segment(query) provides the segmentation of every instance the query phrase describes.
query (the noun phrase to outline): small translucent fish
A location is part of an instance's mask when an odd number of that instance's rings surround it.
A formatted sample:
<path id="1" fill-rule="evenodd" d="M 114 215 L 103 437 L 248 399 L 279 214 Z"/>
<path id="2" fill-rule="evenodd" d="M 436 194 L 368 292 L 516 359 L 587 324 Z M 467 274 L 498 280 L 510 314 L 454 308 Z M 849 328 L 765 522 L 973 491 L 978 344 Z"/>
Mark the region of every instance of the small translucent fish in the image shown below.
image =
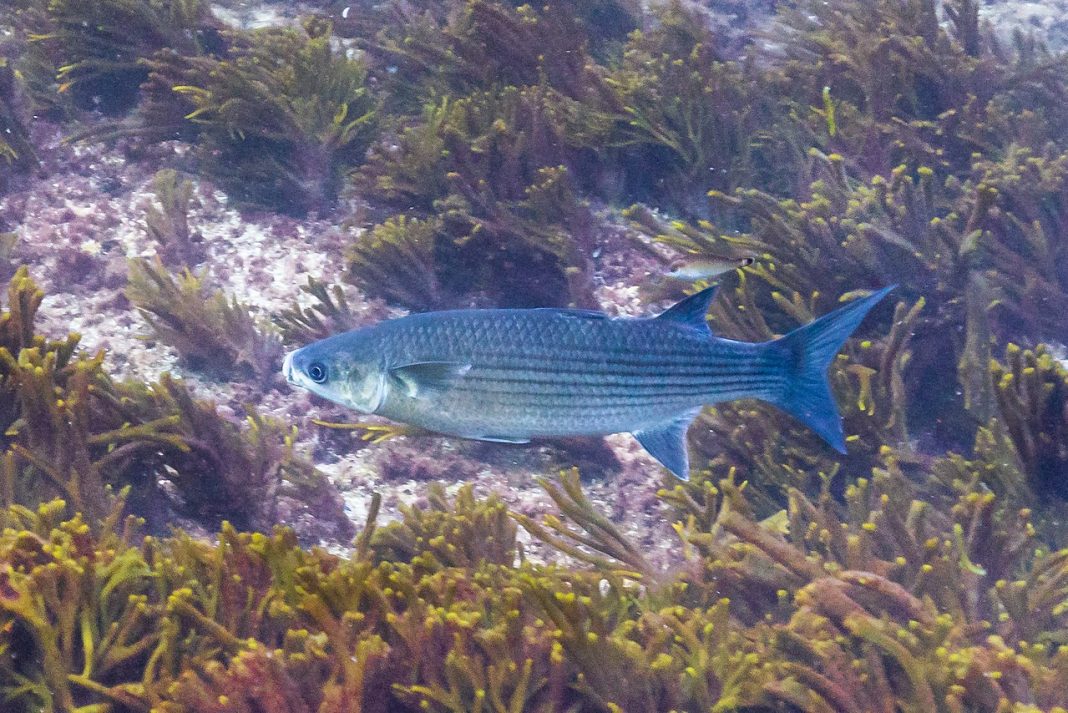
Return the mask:
<path id="1" fill-rule="evenodd" d="M 711 279 L 730 271 L 751 265 L 754 261 L 753 256 L 735 257 L 701 256 L 702 257 L 682 258 L 678 259 L 671 263 L 665 277 L 678 281 L 689 282 L 694 282 Z"/>

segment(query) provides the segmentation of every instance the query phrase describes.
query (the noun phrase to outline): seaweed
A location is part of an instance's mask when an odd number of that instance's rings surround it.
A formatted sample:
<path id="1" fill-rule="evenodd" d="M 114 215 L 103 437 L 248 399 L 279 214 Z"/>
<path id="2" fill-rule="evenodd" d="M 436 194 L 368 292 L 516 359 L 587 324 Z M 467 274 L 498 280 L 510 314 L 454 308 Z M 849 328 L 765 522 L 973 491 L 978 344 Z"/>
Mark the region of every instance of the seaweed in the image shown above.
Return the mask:
<path id="1" fill-rule="evenodd" d="M 127 508 L 146 517 L 154 529 L 162 530 L 176 514 L 216 527 L 225 518 L 246 528 L 267 528 L 281 520 L 302 524 L 305 535 L 344 540 L 352 531 L 330 482 L 310 462 L 295 451 L 293 429 L 249 410 L 244 429 L 222 416 L 213 404 L 193 398 L 184 384 L 166 375 L 157 383 L 148 385 L 111 380 L 103 371 L 103 353 L 87 356 L 77 353 L 78 335 L 50 342 L 34 332 L 33 319 L 44 295 L 21 267 L 8 287 L 8 308 L 0 313 L 0 420 L 3 467 L 0 471 L 0 494 L 4 506 L 32 504 L 61 496 L 71 512 L 82 513 L 92 528 L 97 526 L 113 508 Z"/>
<path id="2" fill-rule="evenodd" d="M 55 368 L 64 369 L 70 362 L 79 339 L 78 335 L 70 335 L 64 340 L 48 340 L 35 332 L 34 321 L 44 295 L 30 276 L 27 268 L 23 266 L 17 269 L 7 286 L 7 308 L 0 313 L 0 352 L 4 367 L 0 374 L 0 426 L 4 435 L 0 437 L 0 442 L 6 447 L 9 442 L 8 433 L 19 417 L 18 396 L 13 366 L 17 367 L 22 352 L 27 349 L 34 349 L 37 357 L 47 356 Z"/>
<path id="3" fill-rule="evenodd" d="M 340 25 L 341 32 L 355 36 L 369 56 L 374 72 L 386 89 L 391 113 L 414 113 L 428 101 L 506 86 L 525 87 L 544 83 L 566 98 L 598 104 L 611 96 L 587 49 L 591 36 L 597 37 L 597 26 L 583 25 L 577 14 L 592 8 L 554 2 L 541 6 L 513 5 L 485 0 L 476 0 L 453 7 L 437 4 L 386 3 L 377 13 L 351 14 L 351 20 Z"/>
<path id="4" fill-rule="evenodd" d="M 0 233 L 0 280 L 8 280 L 13 276 L 15 269 L 15 264 L 12 259 L 15 254 L 18 241 L 18 237 L 16 233 Z"/>
<path id="5" fill-rule="evenodd" d="M 807 2 L 782 14 L 778 35 L 784 56 L 781 64 L 784 78 L 811 123 L 813 137 L 823 149 L 849 155 L 869 174 L 883 174 L 901 162 L 913 169 L 927 165 L 942 175 L 967 171 L 975 152 L 994 153 L 1014 142 L 1036 139 L 1035 148 L 1061 135 L 1066 117 L 1055 99 L 1068 89 L 1063 80 L 1063 58 L 1043 51 L 1041 47 L 1018 37 L 1015 49 L 1005 48 L 982 29 L 978 19 L 978 3 L 966 0 L 946 4 L 946 23 L 940 22 L 938 4 L 930 0 L 903 2 L 892 0 L 868 3 L 848 2 L 830 4 Z M 835 136 L 829 136 L 821 95 L 825 88 L 835 107 Z M 1043 107 L 1039 124 L 1031 124 L 1037 106 Z"/>
<path id="6" fill-rule="evenodd" d="M 533 536 L 580 561 L 592 564 L 603 572 L 613 572 L 616 576 L 637 579 L 653 574 L 655 569 L 636 547 L 628 540 L 612 522 L 596 510 L 582 492 L 578 470 L 561 471 L 558 484 L 547 478 L 540 479 L 539 483 L 565 515 L 581 528 L 582 532 L 577 532 L 567 526 L 562 519 L 547 515 L 541 524 L 526 515 L 513 514 L 518 523 Z"/>
<path id="7" fill-rule="evenodd" d="M 220 415 L 214 403 L 194 398 L 184 383 L 165 373 L 157 383 L 146 386 L 124 384 L 113 387 L 112 406 L 133 423 L 167 421 L 172 447 L 159 449 L 154 458 L 141 458 L 138 464 L 151 488 L 142 488 L 130 498 L 136 512 L 149 512 L 152 497 L 168 503 L 170 510 L 213 528 L 225 520 L 242 530 L 265 530 L 282 520 L 295 523 L 307 510 L 315 513 L 317 533 L 335 540 L 351 536 L 351 526 L 325 476 L 294 449 L 295 429 L 246 407 L 244 427 Z"/>
<path id="8" fill-rule="evenodd" d="M 213 291 L 187 268 L 176 279 L 163 265 L 158 257 L 155 262 L 142 259 L 130 261 L 127 297 L 139 310 L 160 340 L 176 349 L 180 356 L 190 367 L 221 375 L 239 375 L 264 378 L 277 372 L 281 355 L 281 342 L 276 335 L 260 326 L 248 312 L 248 308 L 219 291 Z"/>
<path id="9" fill-rule="evenodd" d="M 313 297 L 317 301 L 309 307 L 302 307 L 298 302 L 271 318 L 278 328 L 285 343 L 305 344 L 361 326 L 364 320 L 349 303 L 344 290 L 340 285 L 327 285 L 309 276 L 306 284 L 301 286 L 301 291 Z"/>
<path id="10" fill-rule="evenodd" d="M 624 175 L 626 200 L 654 200 L 686 217 L 706 217 L 708 207 L 702 194 L 710 189 L 732 191 L 738 186 L 749 186 L 770 174 L 791 175 L 790 160 L 797 162 L 799 157 L 782 150 L 791 130 L 782 117 L 773 88 L 755 64 L 729 61 L 716 37 L 698 11 L 677 3 L 666 3 L 656 11 L 656 26 L 649 31 L 632 33 L 617 67 L 612 65 L 604 78 L 614 94 L 610 106 L 613 124 L 602 145 L 612 148 Z M 774 172 L 762 167 L 774 162 Z"/>
<path id="11" fill-rule="evenodd" d="M 995 496 L 962 485 L 948 514 L 919 500 L 892 457 L 868 480 L 859 481 L 839 504 L 825 492 L 814 502 L 794 490 L 785 526 L 760 524 L 748 513 L 744 491 L 729 484 L 711 523 L 679 522 L 685 560 L 675 570 L 638 573 L 640 582 L 588 562 L 585 569 L 516 561 L 515 529 L 499 499 L 478 500 L 468 488 L 451 503 L 437 490 L 429 513 L 407 512 L 404 524 L 376 529 L 377 498 L 351 558 L 300 549 L 291 532 L 241 533 L 224 524 L 214 544 L 177 533 L 164 538 L 140 537 L 135 522 L 111 513 L 97 533 L 65 517 L 59 502 L 4 511 L 0 576 L 0 683 L 14 711 L 94 705 L 182 713 L 251 710 L 257 705 L 285 711 L 360 709 L 386 712 L 406 705 L 437 711 L 606 709 L 626 711 L 768 709 L 790 704 L 799 710 L 936 710 L 934 701 L 947 701 L 948 710 L 997 711 L 1028 702 L 1049 710 L 1063 701 L 1068 665 L 1056 639 L 1067 624 L 1061 602 L 1068 586 L 1068 553 L 1035 548 L 1026 512 L 999 522 Z M 601 517 L 567 485 L 558 500 L 567 517 L 591 525 Z M 496 535 L 486 541 L 480 523 Z"/>
<path id="12" fill-rule="evenodd" d="M 401 506 L 401 520 L 376 528 L 369 541 L 370 550 L 376 558 L 394 563 L 410 563 L 417 572 L 434 572 L 449 568 L 474 568 L 483 562 L 511 566 L 517 557 L 516 527 L 508 515 L 508 509 L 499 497 L 492 495 L 484 500 L 476 500 L 471 485 L 462 486 L 450 503 L 440 483 L 431 483 L 426 496 L 426 507 Z"/>
<path id="13" fill-rule="evenodd" d="M 28 131 L 28 114 L 19 76 L 7 58 L 0 57 L 0 193 L 5 192 L 13 177 L 26 172 L 37 166 L 38 159 Z"/>
<path id="14" fill-rule="evenodd" d="M 49 341 L 34 332 L 34 316 L 44 296 L 22 266 L 8 286 L 8 309 L 0 317 L 0 421 L 4 429 L 0 444 L 4 447 L 3 504 L 40 502 L 60 494 L 76 512 L 82 512 L 94 522 L 103 517 L 114 505 L 116 494 L 114 486 L 121 486 L 136 454 L 158 449 L 162 444 L 179 445 L 178 439 L 167 433 L 168 419 L 132 423 L 103 418 L 98 408 L 100 391 L 108 389 L 108 382 L 102 371 L 103 353 L 88 357 L 75 354 L 79 336 L 73 334 L 62 340 Z"/>
<path id="15" fill-rule="evenodd" d="M 765 690 L 776 699 L 798 705 L 816 695 L 837 710 L 882 710 L 880 700 L 896 708 L 923 710 L 934 701 L 982 701 L 980 709 L 1035 698 L 1053 704 L 1058 695 L 1051 681 L 1020 672 L 1013 657 L 999 657 L 996 652 L 1014 650 L 1022 657 L 1048 652 L 1044 643 L 1034 652 L 1031 637 L 1038 633 L 1011 598 L 1031 584 L 1059 581 L 1063 555 L 1030 550 L 1032 533 L 1026 510 L 1003 520 L 996 514 L 994 495 L 962 486 L 949 517 L 917 496 L 895 458 L 888 455 L 885 467 L 851 487 L 840 505 L 825 490 L 815 503 L 798 491 L 791 491 L 787 535 L 761 525 L 731 507 L 722 506 L 711 528 L 689 526 L 680 531 L 697 550 L 699 567 L 687 593 L 696 597 L 703 587 L 712 588 L 704 596 L 729 596 L 745 621 L 772 620 L 775 633 L 773 657 L 783 659 L 787 676 Z M 1044 631 L 1057 632 L 1064 624 L 1043 618 Z M 1047 603 L 1032 602 L 1045 614 Z"/>
<path id="16" fill-rule="evenodd" d="M 236 201 L 300 215 L 312 210 L 327 210 L 336 199 L 344 173 L 360 164 L 376 132 L 378 101 L 367 84 L 364 65 L 332 47 L 330 26 L 308 20 L 303 31 L 294 29 L 264 30 L 234 37 L 227 59 L 199 58 L 185 75 L 190 83 L 170 86 L 173 91 L 185 97 L 194 108 L 185 118 L 198 127 L 197 153 L 200 172 L 218 181 Z M 165 72 L 157 67 L 156 81 L 183 77 L 183 72 Z"/>
<path id="17" fill-rule="evenodd" d="M 437 245 L 442 228 L 440 220 L 409 219 L 402 214 L 377 225 L 351 242 L 346 254 L 347 269 L 346 278 L 369 296 L 376 297 L 420 311 L 430 310 L 447 306 L 449 298 L 439 281 L 440 268 L 437 261 Z"/>
<path id="18" fill-rule="evenodd" d="M 386 199 L 440 225 L 434 246 L 435 278 L 447 296 L 463 296 L 482 291 L 506 305 L 593 305 L 590 285 L 593 221 L 589 205 L 579 197 L 567 164 L 568 150 L 556 94 L 544 87 L 508 87 L 441 102 L 427 112 L 427 126 L 404 132 L 395 151 L 373 150 L 358 180 Z M 393 241 L 382 242 L 383 261 L 395 267 Z M 411 281 L 402 275 L 395 282 L 406 285 Z M 416 192 L 429 188 L 437 192 L 429 195 Z"/>
<path id="19" fill-rule="evenodd" d="M 197 265 L 206 257 L 201 237 L 195 230 L 191 230 L 188 221 L 188 212 L 193 189 L 192 181 L 181 178 L 174 169 L 160 169 L 153 178 L 153 186 L 159 206 L 148 205 L 145 212 L 145 230 L 157 245 L 157 253 L 164 264 L 172 267 Z"/>
<path id="20" fill-rule="evenodd" d="M 1068 367 L 1055 357 L 1047 345 L 1039 345 L 1033 350 L 1025 350 L 1010 342 L 1005 351 L 1004 362 L 991 359 L 989 368 L 995 387 L 999 418 L 1010 438 L 1031 490 L 1040 498 L 1054 496 L 1064 499 L 1068 498 L 1068 490 L 1065 486 L 1068 469 Z"/>
<path id="21" fill-rule="evenodd" d="M 98 108 L 106 113 L 123 113 L 137 102 L 139 86 L 148 76 L 146 60 L 156 52 L 166 48 L 189 56 L 202 55 L 220 48 L 219 25 L 212 16 L 209 5 L 201 0 L 97 0 L 93 2 L 81 2 L 77 0 L 48 0 L 45 26 L 40 27 L 32 39 L 43 44 L 55 59 L 60 92 L 72 92 L 79 108 Z"/>

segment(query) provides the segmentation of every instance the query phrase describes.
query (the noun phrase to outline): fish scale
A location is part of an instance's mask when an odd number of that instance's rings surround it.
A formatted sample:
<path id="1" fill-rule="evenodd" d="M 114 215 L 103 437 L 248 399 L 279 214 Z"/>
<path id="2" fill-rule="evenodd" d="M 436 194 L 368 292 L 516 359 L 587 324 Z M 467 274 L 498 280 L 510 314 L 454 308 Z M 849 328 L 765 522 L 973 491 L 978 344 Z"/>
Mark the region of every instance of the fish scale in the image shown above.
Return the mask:
<path id="1" fill-rule="evenodd" d="M 701 406 L 741 398 L 762 398 L 799 418 L 840 451 L 845 449 L 840 419 L 826 380 L 826 368 L 844 341 L 890 287 L 853 302 L 777 340 L 759 344 L 713 337 L 704 318 L 715 288 L 690 296 L 656 318 L 611 318 L 598 312 L 550 309 L 512 310 L 462 310 L 417 314 L 334 336 L 288 354 L 283 368 L 289 381 L 342 404 L 437 432 L 487 440 L 524 441 L 534 437 L 633 433 L 650 453 L 682 479 L 689 473 L 684 431 Z"/>
<path id="2" fill-rule="evenodd" d="M 513 438 L 546 435 L 591 435 L 615 432 L 623 428 L 660 422 L 668 414 L 733 397 L 742 389 L 755 396 L 778 388 L 782 376 L 771 361 L 763 358 L 764 371 L 725 368 L 734 355 L 765 353 L 771 347 L 724 341 L 714 342 L 690 325 L 666 320 L 610 320 L 561 311 L 537 310 L 520 311 L 488 310 L 438 314 L 439 330 L 416 329 L 417 341 L 405 356 L 415 362 L 444 360 L 473 365 L 465 375 L 463 392 L 454 394 L 446 409 L 435 413 L 435 404 L 402 401 L 379 412 L 409 422 L 415 417 L 439 430 L 447 427 L 461 433 L 474 433 Z M 558 353 L 572 350 L 584 357 L 562 369 Z M 692 373 L 693 364 L 707 363 L 718 355 L 725 366 Z M 622 354 L 633 360 L 635 369 L 619 370 L 611 362 Z M 389 342 L 402 347 L 406 337 L 403 321 Z M 684 353 L 690 364 L 684 367 L 673 357 Z M 753 380 L 763 383 L 756 389 Z"/>

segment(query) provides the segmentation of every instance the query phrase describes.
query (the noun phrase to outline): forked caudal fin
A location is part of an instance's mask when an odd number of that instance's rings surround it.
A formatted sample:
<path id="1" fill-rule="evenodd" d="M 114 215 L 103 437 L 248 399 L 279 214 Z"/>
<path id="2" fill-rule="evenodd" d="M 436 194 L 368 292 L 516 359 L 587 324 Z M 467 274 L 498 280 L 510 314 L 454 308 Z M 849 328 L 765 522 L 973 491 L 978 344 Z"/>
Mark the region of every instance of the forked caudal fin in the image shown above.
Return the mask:
<path id="1" fill-rule="evenodd" d="M 845 442 L 840 418 L 826 375 L 827 369 L 841 347 L 867 314 L 895 286 L 891 286 L 854 301 L 766 345 L 784 360 L 785 387 L 781 395 L 767 400 L 800 420 L 840 452 L 845 453 Z M 655 427 L 633 432 L 634 436 L 649 453 L 681 480 L 688 480 L 689 466 L 686 442 L 686 428 L 701 409 L 696 409 Z M 704 314 L 714 293 L 713 287 L 686 298 L 657 318 L 676 321 L 704 333 L 709 333 Z"/>
<path id="2" fill-rule="evenodd" d="M 868 312 L 895 287 L 891 286 L 854 301 L 791 332 L 775 342 L 783 348 L 787 356 L 787 373 L 786 386 L 781 396 L 772 403 L 801 421 L 842 454 L 846 452 L 841 419 L 827 379 L 827 369 L 846 340 L 858 326 Z"/>

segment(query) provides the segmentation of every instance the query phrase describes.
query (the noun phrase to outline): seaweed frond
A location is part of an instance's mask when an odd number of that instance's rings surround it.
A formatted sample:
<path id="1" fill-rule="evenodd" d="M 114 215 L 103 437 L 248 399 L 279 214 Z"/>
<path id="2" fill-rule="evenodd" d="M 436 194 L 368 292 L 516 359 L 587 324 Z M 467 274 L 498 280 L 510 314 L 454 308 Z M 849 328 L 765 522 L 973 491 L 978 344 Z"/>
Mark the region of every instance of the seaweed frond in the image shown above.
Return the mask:
<path id="1" fill-rule="evenodd" d="M 327 285 L 310 276 L 306 284 L 301 286 L 300 290 L 314 298 L 316 302 L 308 307 L 302 307 L 297 303 L 273 316 L 272 320 L 279 330 L 285 343 L 305 344 L 358 327 L 364 321 L 361 315 L 354 311 L 346 298 L 344 290 L 340 285 Z"/>
<path id="2" fill-rule="evenodd" d="M 377 79 L 387 88 L 391 109 L 399 114 L 415 110 L 429 100 L 510 85 L 520 87 L 545 83 L 565 97 L 597 103 L 609 94 L 588 50 L 607 26 L 597 21 L 584 26 L 577 14 L 592 8 L 574 3 L 514 7 L 489 0 L 477 0 L 454 7 L 428 5 L 415 7 L 393 2 L 342 23 L 339 29 L 356 37 L 368 55 Z M 595 3 L 601 12 L 614 12 L 609 7 L 618 3 Z"/>
<path id="3" fill-rule="evenodd" d="M 261 415 L 249 406 L 243 427 L 219 414 L 214 403 L 193 398 L 185 384 L 167 374 L 147 388 L 127 385 L 118 388 L 115 407 L 136 423 L 166 417 L 175 447 L 160 450 L 156 458 L 143 461 L 141 467 L 151 470 L 153 481 L 162 492 L 174 510 L 214 527 L 226 519 L 240 529 L 268 529 L 281 520 L 296 522 L 310 509 L 321 524 L 316 530 L 340 540 L 351 535 L 351 527 L 326 477 L 294 449 L 295 429 Z M 135 509 L 148 503 L 133 502 Z"/>
<path id="4" fill-rule="evenodd" d="M 36 152 L 30 138 L 28 129 L 29 113 L 24 105 L 23 92 L 19 76 L 7 58 L 0 57 L 0 194 L 6 189 L 12 175 L 26 172 L 36 167 L 38 160 Z M 4 259 L 0 253 L 0 265 Z"/>
<path id="5" fill-rule="evenodd" d="M 1068 365 L 1056 358 L 1047 345 L 1039 345 L 1034 350 L 1022 349 L 1011 342 L 1006 348 L 1004 362 L 991 360 L 989 367 L 994 384 L 1000 418 L 1015 448 L 1028 482 L 1036 495 L 1068 498 L 1068 382 Z"/>
<path id="6" fill-rule="evenodd" d="M 495 494 L 484 500 L 476 500 L 471 484 L 462 486 L 450 503 L 441 484 L 432 484 L 427 495 L 428 507 L 401 506 L 402 521 L 377 528 L 370 544 L 377 557 L 390 562 L 409 562 L 421 571 L 435 571 L 448 567 L 476 567 L 482 562 L 512 565 L 517 558 L 516 527 L 509 517 L 507 507 Z"/>
<path id="7" fill-rule="evenodd" d="M 207 62 L 189 77 L 191 84 L 172 86 L 194 106 L 186 118 L 199 127 L 198 152 L 201 170 L 219 182 L 235 200 L 298 214 L 329 207 L 337 196 L 344 173 L 362 162 L 365 151 L 376 133 L 378 101 L 366 83 L 366 70 L 360 61 L 349 58 L 332 46 L 330 28 L 308 23 L 306 32 L 292 29 L 259 31 L 240 38 L 226 59 Z"/>
<path id="8" fill-rule="evenodd" d="M 12 261 L 18 241 L 18 236 L 15 232 L 7 233 L 0 232 L 0 280 L 7 280 L 14 275 L 15 267 Z"/>
<path id="9" fill-rule="evenodd" d="M 165 264 L 172 267 L 193 266 L 203 261 L 205 254 L 200 235 L 189 227 L 188 215 L 193 189 L 192 182 L 179 176 L 178 172 L 172 169 L 160 169 L 153 178 L 153 187 L 159 207 L 150 203 L 145 210 L 145 229 L 149 236 L 156 244 L 157 253 Z"/>
<path id="10" fill-rule="evenodd" d="M 439 309 L 447 305 L 446 295 L 439 281 L 439 268 L 436 257 L 441 225 L 440 221 L 434 219 L 420 220 L 399 215 L 375 226 L 355 239 L 347 250 L 347 279 L 367 294 L 419 311 Z"/>
<path id="11" fill-rule="evenodd" d="M 219 27 L 212 15 L 209 4 L 203 0 L 98 0 L 91 2 L 76 0 L 50 0 L 47 5 L 49 23 L 32 39 L 43 44 L 56 59 L 60 92 L 71 91 L 84 109 L 96 103 L 105 111 L 114 112 L 126 110 L 136 102 L 139 86 L 147 77 L 148 69 L 143 61 L 159 50 L 167 48 L 186 55 L 201 55 L 218 42 Z"/>
<path id="12" fill-rule="evenodd" d="M 176 279 L 157 258 L 155 262 L 141 259 L 130 262 L 127 296 L 142 314 L 160 340 L 173 347 L 190 367 L 220 374 L 242 373 L 263 378 L 276 372 L 281 354 L 281 342 L 277 336 L 260 325 L 251 317 L 247 308 L 220 291 L 212 291 L 201 277 L 194 275 L 187 267 Z"/>
<path id="13" fill-rule="evenodd" d="M 424 115 L 424 123 L 403 131 L 390 149 L 382 146 L 372 151 L 357 180 L 418 219 L 441 223 L 435 243 L 436 279 L 450 295 L 465 296 L 484 292 L 501 304 L 520 306 L 575 305 L 592 307 L 591 266 L 595 225 L 589 204 L 580 197 L 570 165 L 581 148 L 566 123 L 568 100 L 549 87 L 538 85 L 480 91 L 461 98 L 434 101 Z"/>
<path id="14" fill-rule="evenodd" d="M 727 61 L 719 40 L 698 10 L 679 3 L 665 3 L 656 10 L 658 25 L 646 32 L 631 33 L 618 66 L 611 67 L 605 80 L 613 93 L 612 108 L 613 125 L 603 144 L 615 148 L 616 159 L 624 171 L 630 199 L 656 200 L 687 216 L 704 215 L 702 192 L 712 189 L 732 192 L 736 187 L 752 185 L 761 170 L 772 173 L 760 163 L 774 161 L 775 171 L 789 176 L 791 160 L 795 162 L 801 157 L 782 150 L 786 141 L 777 135 L 790 133 L 792 129 L 784 123 L 774 127 L 782 113 L 775 104 L 775 94 L 760 70 L 747 63 Z"/>
<path id="15" fill-rule="evenodd" d="M 580 528 L 581 532 L 575 531 L 557 516 L 546 516 L 541 524 L 524 515 L 512 515 L 532 536 L 577 559 L 594 565 L 600 570 L 635 579 L 653 576 L 656 570 L 642 554 L 640 549 L 624 535 L 616 525 L 595 509 L 582 492 L 577 469 L 561 472 L 558 483 L 543 478 L 538 481 L 565 516 Z"/>

